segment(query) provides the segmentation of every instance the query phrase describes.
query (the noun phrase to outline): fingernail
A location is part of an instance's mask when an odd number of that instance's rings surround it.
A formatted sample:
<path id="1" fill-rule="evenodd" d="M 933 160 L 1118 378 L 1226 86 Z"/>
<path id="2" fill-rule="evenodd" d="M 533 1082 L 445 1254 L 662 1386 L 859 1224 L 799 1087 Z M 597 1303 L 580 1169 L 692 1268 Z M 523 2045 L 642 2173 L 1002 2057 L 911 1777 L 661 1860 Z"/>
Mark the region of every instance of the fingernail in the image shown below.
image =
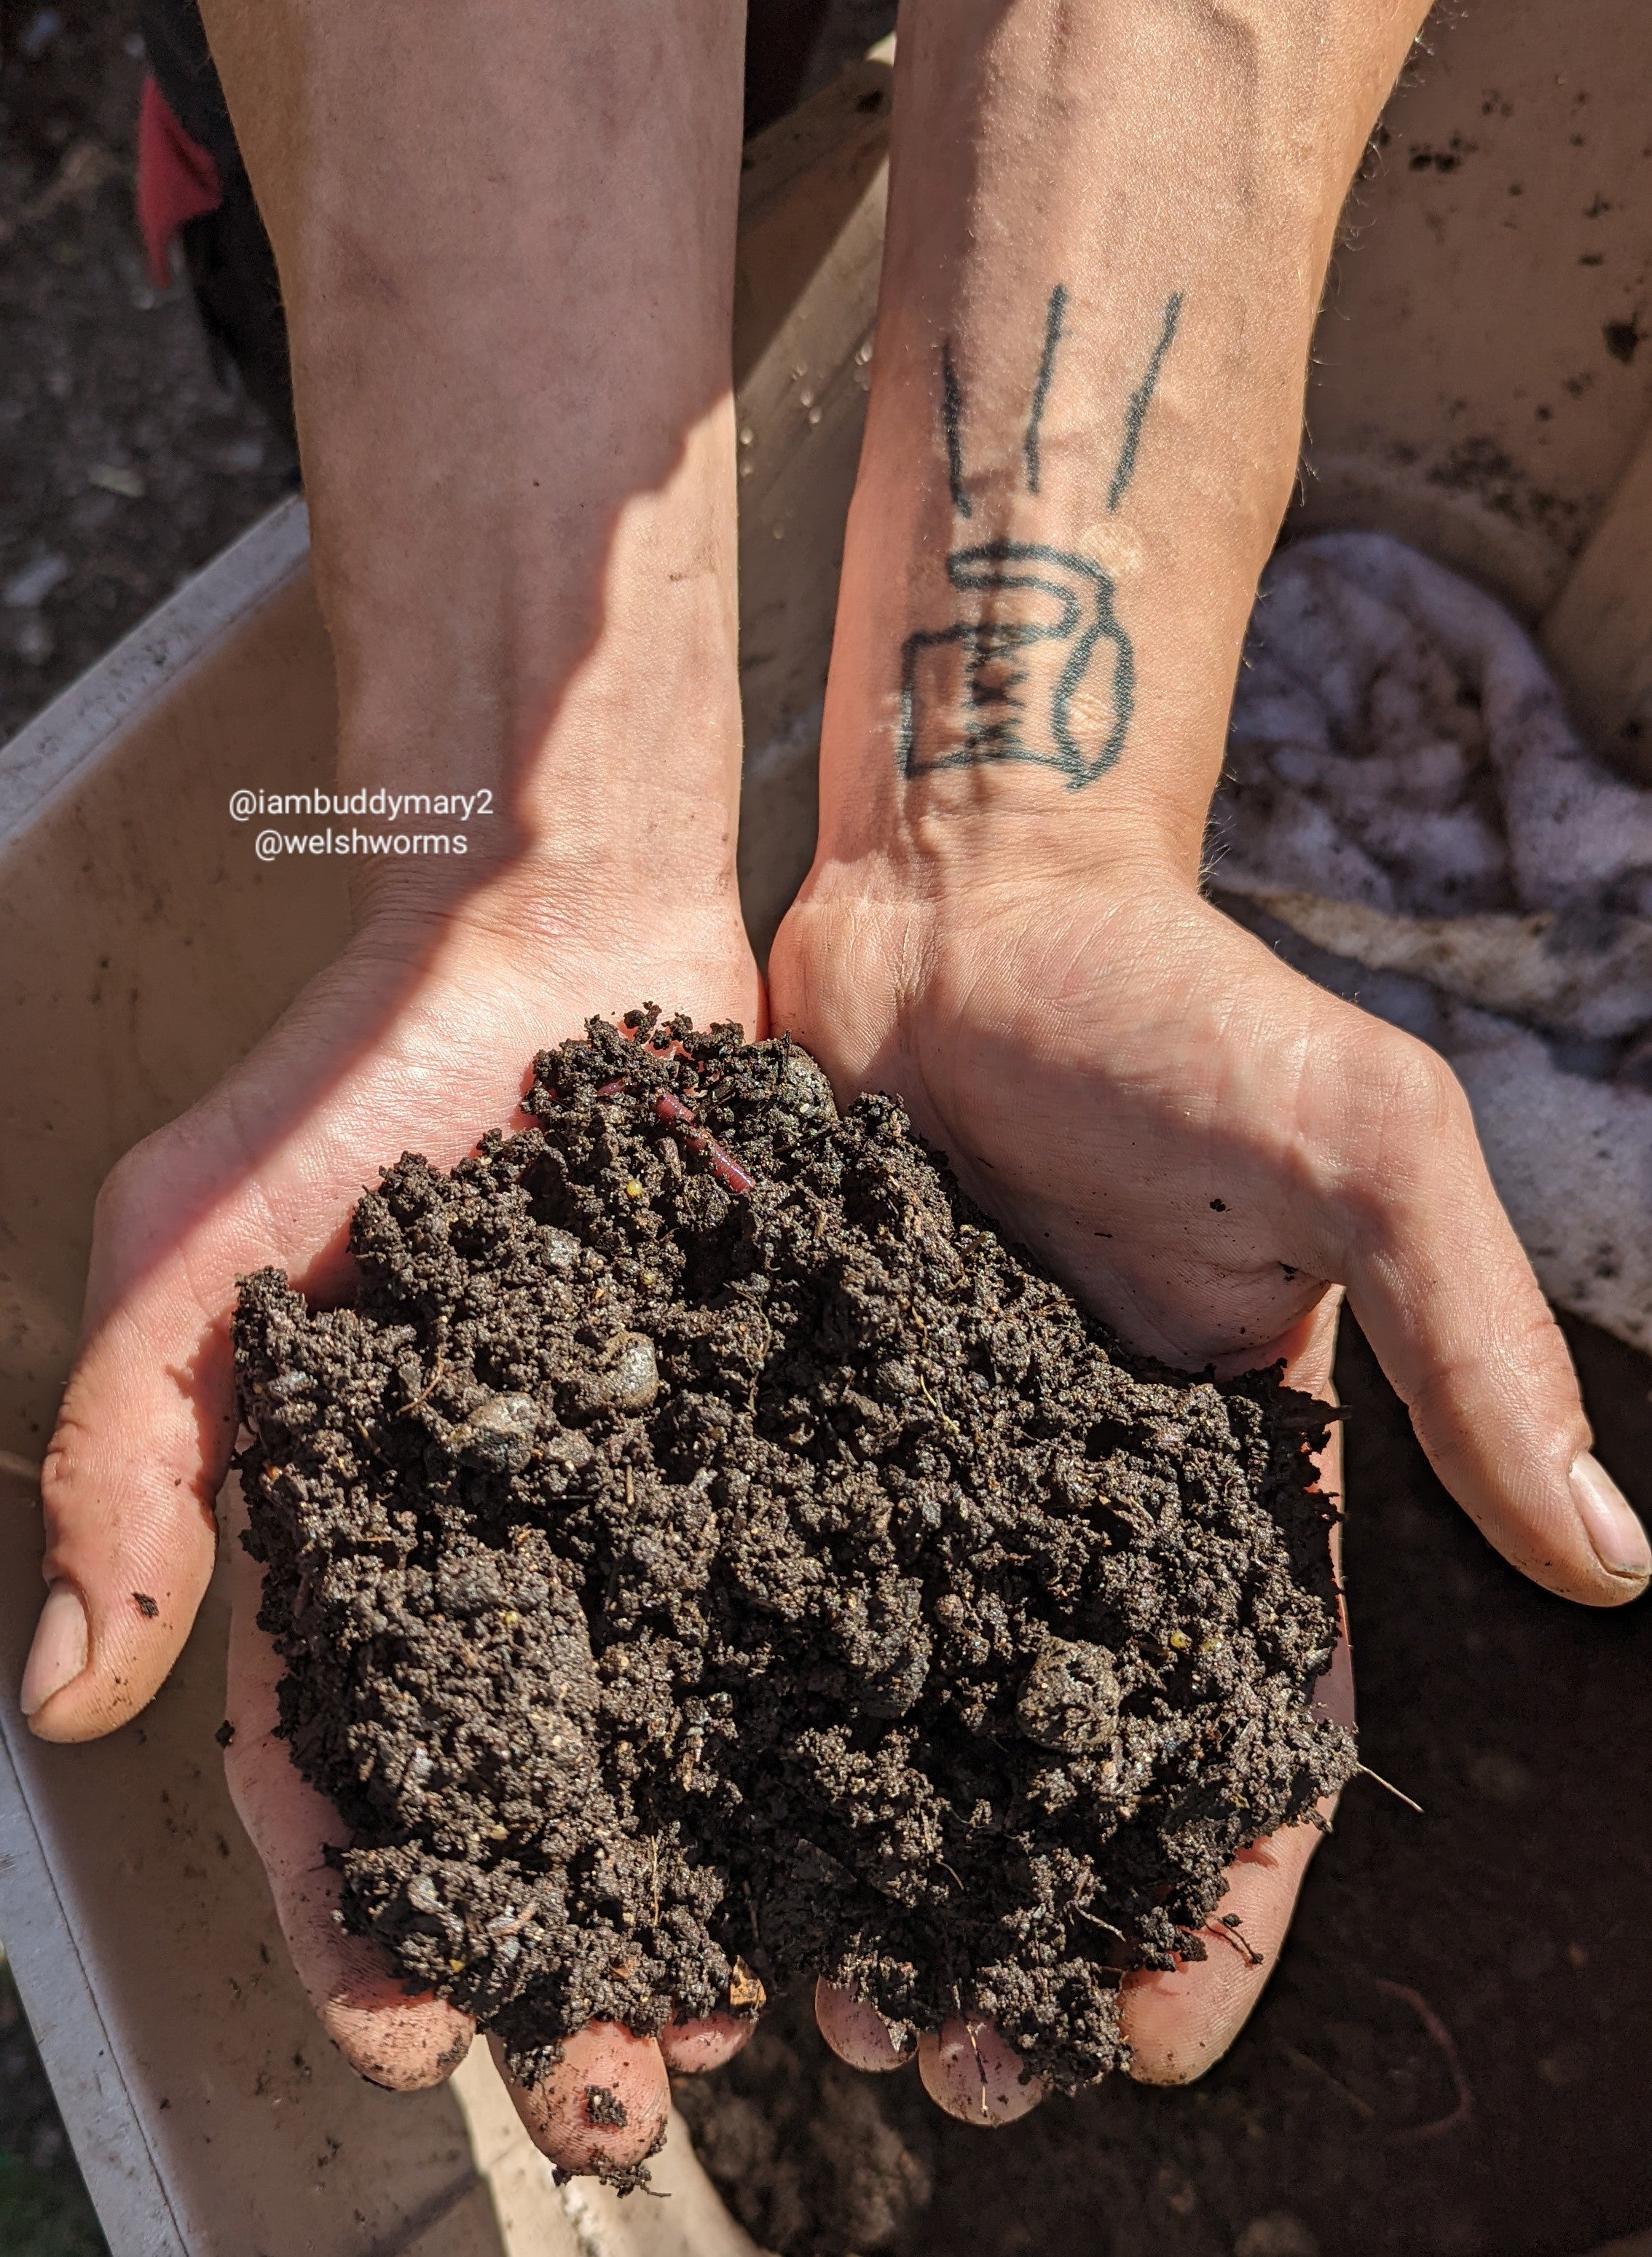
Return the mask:
<path id="1" fill-rule="evenodd" d="M 78 1677 L 87 1666 L 90 1644 L 85 1605 L 74 1585 L 61 1580 L 51 1586 L 39 1620 L 19 1690 L 19 1704 L 25 1718 L 32 1718 L 43 1706 Z"/>
<path id="2" fill-rule="evenodd" d="M 1581 1453 L 1571 1467 L 1570 1479 L 1577 1511 L 1592 1545 L 1603 1566 L 1613 1575 L 1641 1581 L 1652 1574 L 1652 1546 L 1641 1520 L 1614 1482 L 1591 1452 Z"/>

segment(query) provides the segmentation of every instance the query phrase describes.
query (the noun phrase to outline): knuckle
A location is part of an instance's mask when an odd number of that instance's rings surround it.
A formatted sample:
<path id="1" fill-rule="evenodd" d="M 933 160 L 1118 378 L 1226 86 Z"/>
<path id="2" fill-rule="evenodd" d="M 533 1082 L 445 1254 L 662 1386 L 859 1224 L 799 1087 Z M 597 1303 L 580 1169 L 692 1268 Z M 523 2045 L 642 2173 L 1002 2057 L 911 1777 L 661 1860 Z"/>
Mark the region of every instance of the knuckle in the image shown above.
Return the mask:
<path id="1" fill-rule="evenodd" d="M 149 1135 L 124 1152 L 106 1174 L 96 1194 L 94 1211 L 94 1229 L 99 1236 L 120 1235 L 133 1217 L 149 1206 L 155 1174 L 164 1162 L 170 1125 Z"/>
<path id="2" fill-rule="evenodd" d="M 1384 1047 L 1379 1086 L 1388 1128 L 1421 1146 L 1434 1146 L 1443 1138 L 1457 1139 L 1466 1130 L 1472 1132 L 1472 1116 L 1463 1085 L 1444 1058 L 1418 1040 L 1394 1030 Z"/>
<path id="3" fill-rule="evenodd" d="M 78 1387 L 72 1375 L 41 1464 L 40 1495 L 49 1529 L 54 1529 L 62 1515 L 72 1508 L 83 1476 L 83 1462 L 92 1431 L 78 1413 Z"/>

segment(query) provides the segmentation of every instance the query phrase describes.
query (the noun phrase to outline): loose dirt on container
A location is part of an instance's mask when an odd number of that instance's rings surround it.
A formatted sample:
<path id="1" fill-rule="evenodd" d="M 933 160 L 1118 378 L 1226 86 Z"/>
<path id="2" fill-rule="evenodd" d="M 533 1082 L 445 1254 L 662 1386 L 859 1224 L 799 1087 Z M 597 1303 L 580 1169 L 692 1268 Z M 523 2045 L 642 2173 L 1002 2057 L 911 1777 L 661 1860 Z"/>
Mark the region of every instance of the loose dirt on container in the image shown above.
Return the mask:
<path id="1" fill-rule="evenodd" d="M 519 2077 L 543 2076 L 564 2037 L 594 2017 L 656 2031 L 670 2014 L 756 2010 L 766 1989 L 823 1973 L 913 2032 L 961 2013 L 992 2020 L 1059 2089 L 1091 2084 L 1118 2063 L 1120 1974 L 1244 1943 L 1211 1921 L 1237 1849 L 1305 1815 L 1354 1770 L 1352 1737 L 1312 1708 L 1335 1638 L 1330 1502 L 1312 1486 L 1327 1412 L 1266 1373 L 1217 1384 L 1137 1359 L 993 1229 L 888 1096 L 864 1095 L 840 1118 L 820 1068 L 786 1038 L 754 1044 L 646 1010 L 539 1057 L 522 1133 L 491 1136 L 449 1174 L 406 1155 L 355 1210 L 356 1305 L 315 1311 L 273 1270 L 245 1280 L 235 1328 L 252 1553 L 268 1569 L 261 1617 L 284 1659 L 281 1724 L 302 1773 L 336 1802 L 355 1837 L 340 1858 L 346 1925 L 379 1938 L 403 1970 L 497 2029 Z"/>

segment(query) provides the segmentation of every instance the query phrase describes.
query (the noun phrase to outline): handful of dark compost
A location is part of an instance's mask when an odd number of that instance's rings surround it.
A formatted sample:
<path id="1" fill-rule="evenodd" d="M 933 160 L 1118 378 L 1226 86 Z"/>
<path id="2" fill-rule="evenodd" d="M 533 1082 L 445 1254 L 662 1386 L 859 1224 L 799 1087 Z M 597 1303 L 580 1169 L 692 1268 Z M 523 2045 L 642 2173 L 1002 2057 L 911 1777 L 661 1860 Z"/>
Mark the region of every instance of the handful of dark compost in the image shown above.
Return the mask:
<path id="1" fill-rule="evenodd" d="M 354 1306 L 315 1311 L 273 1270 L 244 1280 L 235 1332 L 252 1553 L 267 1568 L 261 1618 L 286 1661 L 279 1713 L 295 1761 L 353 1829 L 342 1864 L 345 1922 L 378 1938 L 415 1987 L 433 1987 L 499 2033 L 519 2077 L 541 2075 L 560 2040 L 595 2017 L 653 2032 L 671 2015 L 754 2010 L 766 1987 L 822 1974 L 914 2028 L 962 2013 L 992 2020 L 1038 2073 L 1070 2090 L 1116 2065 L 1122 1973 L 1201 1954 L 1225 1867 L 1242 1845 L 1306 1816 L 1354 1770 L 1353 1738 L 1312 1706 L 1337 1634 L 1329 1502 L 1312 1484 L 1327 1412 L 1266 1373 L 1218 1384 L 1133 1357 L 972 1206 L 890 1097 L 865 1095 L 840 1117 L 820 1068 L 786 1038 L 753 1044 L 646 1010 L 539 1057 L 523 1133 L 491 1136 L 449 1174 L 407 1155 L 357 1205 L 351 1230 L 362 1289 Z"/>

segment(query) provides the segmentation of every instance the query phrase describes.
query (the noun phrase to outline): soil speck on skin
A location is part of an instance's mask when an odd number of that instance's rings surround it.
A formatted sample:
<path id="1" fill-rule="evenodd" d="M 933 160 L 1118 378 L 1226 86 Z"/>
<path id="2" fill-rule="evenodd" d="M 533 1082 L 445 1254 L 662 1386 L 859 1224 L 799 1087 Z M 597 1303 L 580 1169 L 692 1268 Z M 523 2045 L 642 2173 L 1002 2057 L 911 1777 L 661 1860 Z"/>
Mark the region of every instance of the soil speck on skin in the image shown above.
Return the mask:
<path id="1" fill-rule="evenodd" d="M 1634 361 L 1643 336 L 1634 318 L 1625 321 L 1609 322 L 1603 326 L 1603 336 L 1606 349 L 1613 358 L 1627 365 Z"/>
<path id="2" fill-rule="evenodd" d="M 628 2112 L 623 2102 L 608 2088 L 597 2084 L 585 2088 L 585 2112 L 589 2123 L 603 2128 L 623 2129 L 627 2127 L 629 2121 Z"/>
<path id="3" fill-rule="evenodd" d="M 235 1329 L 252 1553 L 268 1569 L 261 1619 L 286 1659 L 280 1719 L 300 1770 L 338 1804 L 355 1837 L 340 1858 L 345 1922 L 501 2034 L 515 2076 L 541 2076 L 560 2039 L 594 2018 L 649 2032 L 818 1974 L 919 2028 L 961 2013 L 997 2022 L 1035 2072 L 1070 2090 L 1117 2065 L 1121 1973 L 1197 1956 L 1235 1850 L 1305 1815 L 1353 1771 L 1352 1737 L 1311 1709 L 1335 1637 L 1329 1503 L 1312 1485 L 1325 1410 L 1262 1374 L 1218 1385 L 1126 1357 L 1101 1326 L 992 1230 L 887 1096 L 864 1096 L 840 1119 L 820 1069 L 785 1039 L 753 1045 L 644 1011 L 540 1058 L 523 1134 L 491 1136 L 449 1175 L 407 1156 L 358 1205 L 351 1231 L 362 1289 L 356 1307 L 315 1312 L 273 1270 L 245 1280 Z"/>

